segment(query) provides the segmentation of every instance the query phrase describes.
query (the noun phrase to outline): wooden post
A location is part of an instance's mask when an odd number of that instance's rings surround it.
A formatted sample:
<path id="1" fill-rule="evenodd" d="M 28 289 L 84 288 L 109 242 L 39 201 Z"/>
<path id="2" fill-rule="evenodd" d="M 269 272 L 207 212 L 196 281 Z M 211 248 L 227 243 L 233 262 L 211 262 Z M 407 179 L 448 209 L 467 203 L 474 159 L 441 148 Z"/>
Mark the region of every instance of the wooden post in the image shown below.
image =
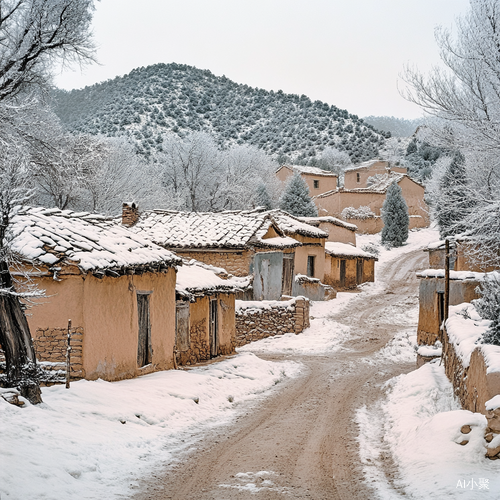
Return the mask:
<path id="1" fill-rule="evenodd" d="M 450 249 L 449 240 L 448 237 L 445 241 L 445 280 L 444 303 L 444 324 L 449 316 L 449 298 L 450 276 Z"/>
<path id="2" fill-rule="evenodd" d="M 68 320 L 67 340 L 66 359 L 66 388 L 69 389 L 70 387 L 70 371 L 71 359 L 70 361 L 71 355 L 71 347 L 70 343 L 71 339 L 71 324 L 72 324 L 71 320 L 72 319 Z"/>

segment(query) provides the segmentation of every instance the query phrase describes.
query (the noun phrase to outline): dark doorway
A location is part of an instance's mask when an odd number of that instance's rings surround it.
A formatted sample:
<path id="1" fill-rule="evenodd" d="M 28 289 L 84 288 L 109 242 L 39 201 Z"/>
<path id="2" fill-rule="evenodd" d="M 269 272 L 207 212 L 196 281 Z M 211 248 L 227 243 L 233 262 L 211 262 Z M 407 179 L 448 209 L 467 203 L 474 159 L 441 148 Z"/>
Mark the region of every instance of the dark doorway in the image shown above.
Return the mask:
<path id="1" fill-rule="evenodd" d="M 440 329 L 444 319 L 444 312 L 445 308 L 444 303 L 444 291 L 438 291 L 437 293 L 438 309 L 438 313 Z"/>
<path id="2" fill-rule="evenodd" d="M 346 260 L 340 260 L 340 286 L 341 288 L 345 288 L 346 280 Z"/>
<path id="3" fill-rule="evenodd" d="M 150 316 L 150 294 L 146 293 L 137 293 L 138 319 L 138 366 L 141 367 L 150 364 L 152 360 L 151 331 Z"/>
<path id="4" fill-rule="evenodd" d="M 218 303 L 217 299 L 210 300 L 210 313 L 209 317 L 210 337 L 210 354 L 212 358 L 218 356 L 218 345 L 219 341 L 218 336 Z"/>
<path id="5" fill-rule="evenodd" d="M 294 253 L 289 254 L 283 254 L 283 261 L 282 284 L 282 295 L 287 295 L 291 296 L 292 294 L 293 279 L 294 269 Z"/>
<path id="6" fill-rule="evenodd" d="M 360 285 L 363 281 L 363 259 L 357 259 L 356 270 L 356 284 Z"/>
<path id="7" fill-rule="evenodd" d="M 307 263 L 307 275 L 310 277 L 314 277 L 315 271 L 315 256 L 308 256 Z"/>

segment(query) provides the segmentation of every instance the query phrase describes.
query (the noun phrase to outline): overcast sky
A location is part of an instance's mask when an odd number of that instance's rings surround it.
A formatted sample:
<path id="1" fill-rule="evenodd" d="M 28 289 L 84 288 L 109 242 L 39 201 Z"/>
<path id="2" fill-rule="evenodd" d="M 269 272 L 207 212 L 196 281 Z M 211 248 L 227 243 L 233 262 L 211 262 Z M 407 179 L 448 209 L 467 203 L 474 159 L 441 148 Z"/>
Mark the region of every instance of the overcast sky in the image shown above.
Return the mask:
<path id="1" fill-rule="evenodd" d="M 172 0 L 101 0 L 97 5 L 94 21 L 94 33 L 98 48 L 97 56 L 100 64 L 76 71 L 67 71 L 56 76 L 56 84 L 64 89 L 80 88 L 128 73 L 134 68 L 153 64 L 174 62 L 211 70 L 216 75 L 223 75 L 237 82 L 270 90 L 282 90 L 287 93 L 303 94 L 337 106 L 360 116 L 383 115 L 411 118 L 422 115 L 419 108 L 401 98 L 398 91 L 399 77 L 405 64 L 412 63 L 425 70 L 440 61 L 433 31 L 437 25 L 451 27 L 456 16 L 466 11 L 469 0 Z"/>

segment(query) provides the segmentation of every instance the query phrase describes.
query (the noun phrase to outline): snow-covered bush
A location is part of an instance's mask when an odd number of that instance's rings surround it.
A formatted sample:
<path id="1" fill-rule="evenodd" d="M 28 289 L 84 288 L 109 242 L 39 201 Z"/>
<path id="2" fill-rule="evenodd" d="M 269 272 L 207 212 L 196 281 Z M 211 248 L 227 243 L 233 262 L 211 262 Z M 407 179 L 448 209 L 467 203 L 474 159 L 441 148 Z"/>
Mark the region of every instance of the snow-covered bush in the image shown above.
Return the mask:
<path id="1" fill-rule="evenodd" d="M 382 216 L 384 224 L 381 235 L 382 244 L 394 247 L 402 246 L 408 240 L 409 220 L 409 214 L 408 207 L 402 193 L 401 187 L 395 182 L 388 188 L 386 197 L 382 209 Z"/>
<path id="2" fill-rule="evenodd" d="M 352 207 L 345 207 L 341 214 L 344 219 L 356 219 L 363 220 L 376 217 L 376 214 L 371 210 L 369 206 L 361 206 L 356 208 Z"/>
<path id="3" fill-rule="evenodd" d="M 376 257 L 379 257 L 380 253 L 380 249 L 378 245 L 374 243 L 369 243 L 362 246 L 361 249 L 362 250 Z"/>
<path id="4" fill-rule="evenodd" d="M 496 274 L 487 275 L 481 285 L 476 290 L 482 297 L 473 301 L 473 304 L 478 312 L 483 318 L 491 321 L 490 327 L 483 337 L 482 342 L 488 344 L 500 345 L 500 275 Z"/>

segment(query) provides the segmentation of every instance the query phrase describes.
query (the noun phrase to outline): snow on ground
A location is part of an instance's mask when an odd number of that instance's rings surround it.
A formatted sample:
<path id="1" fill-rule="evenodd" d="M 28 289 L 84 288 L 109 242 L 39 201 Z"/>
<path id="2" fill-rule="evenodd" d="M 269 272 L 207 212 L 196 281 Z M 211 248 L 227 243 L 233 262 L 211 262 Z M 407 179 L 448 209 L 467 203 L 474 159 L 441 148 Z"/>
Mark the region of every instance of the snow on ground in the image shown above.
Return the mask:
<path id="1" fill-rule="evenodd" d="M 128 494 L 137 483 L 137 479 L 151 471 L 154 466 L 173 460 L 178 453 L 190 446 L 212 426 L 226 424 L 237 415 L 243 403 L 257 398 L 287 377 L 297 376 L 301 368 L 300 364 L 292 362 L 271 362 L 262 360 L 249 352 L 216 363 L 187 370 L 174 370 L 158 372 L 135 379 L 111 383 L 103 381 L 78 381 L 68 390 L 61 385 L 43 389 L 44 404 L 21 408 L 8 404 L 0 397 L 0 427 L 2 462 L 0 469 L 0 499 L 5 500 L 37 499 L 42 500 L 117 498 Z"/>
<path id="2" fill-rule="evenodd" d="M 366 478 L 378 492 L 380 499 L 401 498 L 402 494 L 415 499 L 451 498 L 498 499 L 500 488 L 500 462 L 485 459 L 484 431 L 486 426 L 486 419 L 483 415 L 460 409 L 459 403 L 454 397 L 452 387 L 444 372 L 444 367 L 436 360 L 410 373 L 396 377 L 386 384 L 387 399 L 375 407 L 364 407 L 357 411 L 356 420 L 360 429 L 359 442 L 362 461 Z M 465 435 L 460 432 L 462 425 L 469 425 L 473 428 L 470 434 Z M 389 481 L 383 472 L 392 466 L 394 477 Z M 465 445 L 458 444 L 464 440 L 469 442 Z"/>

